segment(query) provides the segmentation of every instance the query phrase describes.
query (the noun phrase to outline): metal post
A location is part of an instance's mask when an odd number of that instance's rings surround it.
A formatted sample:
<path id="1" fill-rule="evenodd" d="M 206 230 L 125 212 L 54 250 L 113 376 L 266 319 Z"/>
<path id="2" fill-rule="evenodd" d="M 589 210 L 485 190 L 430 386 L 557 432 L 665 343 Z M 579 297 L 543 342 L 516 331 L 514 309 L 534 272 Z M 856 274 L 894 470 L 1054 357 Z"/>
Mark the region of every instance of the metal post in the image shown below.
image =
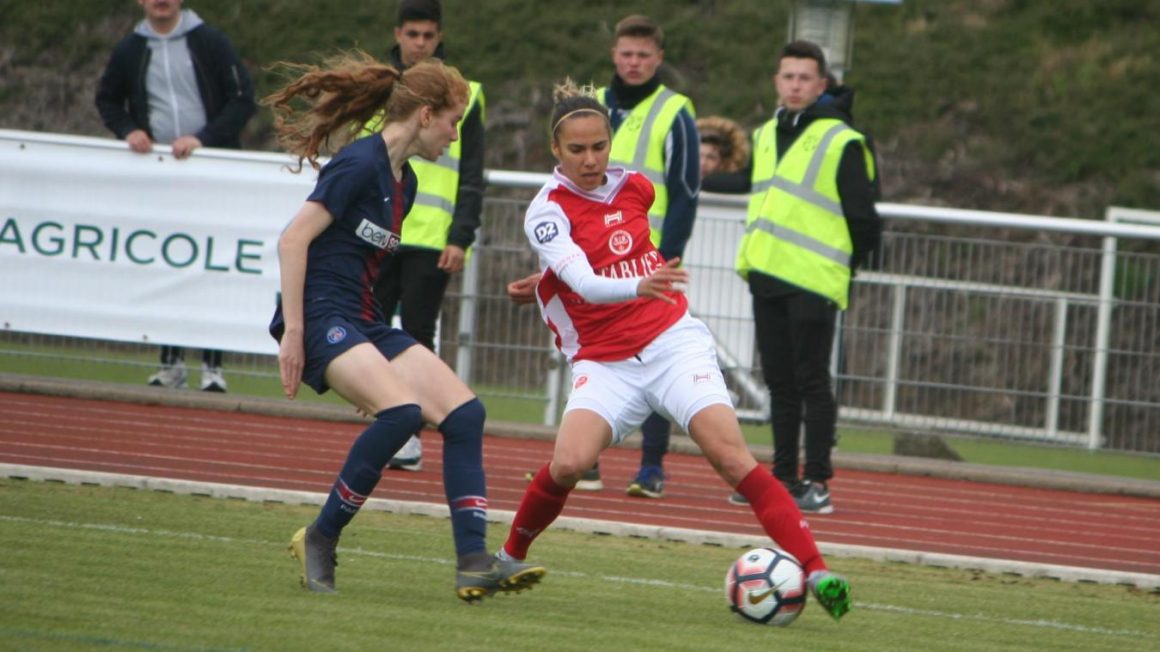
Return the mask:
<path id="1" fill-rule="evenodd" d="M 885 390 L 883 400 L 883 411 L 886 417 L 890 418 L 894 416 L 896 409 L 897 394 L 902 344 L 906 302 L 906 286 L 900 281 L 893 286 L 892 307 Z"/>
<path id="2" fill-rule="evenodd" d="M 562 355 L 554 347 L 549 356 L 549 363 L 551 367 L 548 374 L 547 392 L 548 400 L 544 410 L 543 425 L 550 426 L 557 426 L 557 418 L 562 402 L 564 382 L 563 378 L 567 365 Z"/>
<path id="3" fill-rule="evenodd" d="M 719 365 L 748 397 L 759 406 L 756 410 L 736 410 L 738 418 L 759 421 L 769 420 L 770 416 L 770 410 L 768 390 L 754 379 L 751 368 L 743 366 L 721 342 L 715 338 L 715 344 Z"/>
<path id="4" fill-rule="evenodd" d="M 1111 235 L 1103 239 L 1103 250 L 1101 264 L 1097 318 L 1090 399 L 1087 448 L 1094 450 L 1101 447 L 1101 433 L 1105 398 L 1111 315 L 1113 300 L 1117 239 Z"/>
<path id="5" fill-rule="evenodd" d="M 1062 376 L 1068 309 L 1069 303 L 1066 298 L 1060 297 L 1055 300 L 1055 315 L 1050 359 L 1049 382 L 1047 390 L 1047 400 L 1045 408 L 1045 426 L 1046 434 L 1049 439 L 1054 439 L 1058 432 L 1059 415 L 1062 387 Z"/>
<path id="6" fill-rule="evenodd" d="M 468 255 L 463 272 L 458 329 L 459 336 L 456 354 L 456 373 L 463 382 L 470 385 L 472 376 L 472 357 L 474 350 L 474 329 L 477 322 L 479 275 L 479 261 L 480 257 L 476 251 L 477 255 Z"/>
<path id="7" fill-rule="evenodd" d="M 823 49 L 829 69 L 840 81 L 849 67 L 853 40 L 853 10 L 854 2 L 850 0 L 796 0 L 791 7 L 789 33 L 790 40 L 806 40 L 814 43 Z"/>

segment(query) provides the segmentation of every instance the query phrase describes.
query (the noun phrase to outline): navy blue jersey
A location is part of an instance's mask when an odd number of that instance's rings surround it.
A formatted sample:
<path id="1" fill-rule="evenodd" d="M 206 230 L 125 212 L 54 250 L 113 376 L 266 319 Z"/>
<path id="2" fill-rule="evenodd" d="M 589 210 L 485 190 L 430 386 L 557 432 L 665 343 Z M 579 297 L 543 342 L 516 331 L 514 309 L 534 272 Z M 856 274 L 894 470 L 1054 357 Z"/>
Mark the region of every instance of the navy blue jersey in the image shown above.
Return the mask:
<path id="1" fill-rule="evenodd" d="M 335 221 L 313 240 L 308 247 L 303 302 L 306 320 L 321 318 L 322 313 L 365 322 L 383 322 L 382 312 L 373 294 L 373 287 L 383 267 L 384 258 L 398 247 L 403 221 L 416 196 L 417 179 L 409 164 L 404 164 L 402 182 L 394 179 L 387 150 L 380 133 L 351 142 L 322 168 L 316 187 L 307 200 L 322 203 Z M 269 329 L 279 341 L 285 326 L 279 301 Z"/>
<path id="2" fill-rule="evenodd" d="M 373 287 L 379 275 L 384 258 L 398 247 L 404 217 L 410 209 L 416 194 L 417 180 L 409 164 L 404 165 L 402 182 L 396 181 L 393 176 L 387 150 L 380 133 L 351 142 L 322 168 L 319 179 L 308 200 L 322 203 L 336 221 L 311 242 L 308 249 L 304 294 L 304 306 L 323 299 L 341 314 L 365 320 L 382 320 L 381 311 L 373 295 Z"/>

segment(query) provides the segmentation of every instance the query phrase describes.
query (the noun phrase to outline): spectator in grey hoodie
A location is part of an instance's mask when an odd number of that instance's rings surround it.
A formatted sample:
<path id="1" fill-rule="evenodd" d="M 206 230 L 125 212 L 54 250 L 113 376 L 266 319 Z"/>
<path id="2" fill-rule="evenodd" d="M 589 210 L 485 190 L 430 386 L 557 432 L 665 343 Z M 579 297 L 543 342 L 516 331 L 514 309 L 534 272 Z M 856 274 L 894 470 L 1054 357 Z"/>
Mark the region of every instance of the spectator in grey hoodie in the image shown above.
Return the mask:
<path id="1" fill-rule="evenodd" d="M 181 10 L 182 0 L 137 0 L 144 12 L 144 20 L 115 46 L 97 87 L 96 105 L 104 124 L 134 152 L 149 153 L 155 142 L 170 144 L 174 157 L 184 159 L 199 147 L 240 148 L 240 132 L 256 110 L 251 79 L 225 34 L 206 24 L 193 10 Z M 160 370 L 149 379 L 149 384 L 174 388 L 186 386 L 185 354 L 180 347 L 162 346 Z M 221 370 L 222 351 L 204 350 L 201 390 L 224 392 L 227 385 Z"/>

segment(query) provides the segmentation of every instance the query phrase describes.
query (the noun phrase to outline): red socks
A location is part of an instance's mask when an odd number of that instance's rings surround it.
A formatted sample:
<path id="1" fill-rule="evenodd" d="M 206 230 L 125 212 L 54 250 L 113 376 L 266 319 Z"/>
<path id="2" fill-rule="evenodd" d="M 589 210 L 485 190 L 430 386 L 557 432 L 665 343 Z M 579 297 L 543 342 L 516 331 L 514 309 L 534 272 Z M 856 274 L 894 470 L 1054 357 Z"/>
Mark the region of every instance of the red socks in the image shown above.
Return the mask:
<path id="1" fill-rule="evenodd" d="M 537 473 L 526 491 L 514 518 L 504 549 L 507 554 L 518 560 L 523 560 L 527 557 L 528 549 L 537 536 L 553 522 L 562 511 L 571 489 L 559 486 L 551 477 L 547 463 Z"/>
<path id="2" fill-rule="evenodd" d="M 766 533 L 772 538 L 777 545 L 797 558 L 805 570 L 807 575 L 816 570 L 826 570 L 826 564 L 818 549 L 806 522 L 793 499 L 784 486 L 773 477 L 769 470 L 758 464 L 735 489 L 746 498 Z"/>

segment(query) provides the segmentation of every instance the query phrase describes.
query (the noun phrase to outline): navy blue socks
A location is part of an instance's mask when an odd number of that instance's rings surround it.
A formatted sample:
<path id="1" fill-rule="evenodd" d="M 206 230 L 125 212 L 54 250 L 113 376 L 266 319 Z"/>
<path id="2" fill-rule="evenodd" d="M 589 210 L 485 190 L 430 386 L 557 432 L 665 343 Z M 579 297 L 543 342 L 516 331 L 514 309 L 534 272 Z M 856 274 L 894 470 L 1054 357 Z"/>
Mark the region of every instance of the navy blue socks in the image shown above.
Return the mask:
<path id="1" fill-rule="evenodd" d="M 487 507 L 486 482 L 483 466 L 482 441 L 485 412 L 483 404 L 475 397 L 451 412 L 438 427 L 444 438 L 443 463 L 443 478 L 446 498 L 450 509 L 454 541 L 458 557 L 486 551 Z"/>
<path id="2" fill-rule="evenodd" d="M 375 420 L 356 440 L 351 448 L 346 461 L 315 523 L 319 532 L 329 538 L 336 538 L 359 510 L 380 479 L 382 470 L 391 458 L 422 425 L 421 409 L 417 404 L 406 404 L 384 410 L 378 413 Z"/>
<path id="3" fill-rule="evenodd" d="M 483 468 L 482 439 L 485 411 L 481 402 L 474 397 L 450 413 L 438 427 L 444 438 L 443 463 L 443 479 L 446 498 L 450 509 L 453 535 L 457 554 L 459 558 L 486 552 L 487 508 L 486 480 Z M 376 415 L 376 419 L 356 440 L 326 502 L 314 524 L 319 532 L 329 538 L 337 537 L 358 511 L 379 481 L 382 470 L 390 459 L 423 424 L 419 405 L 409 404 L 385 410 Z"/>

